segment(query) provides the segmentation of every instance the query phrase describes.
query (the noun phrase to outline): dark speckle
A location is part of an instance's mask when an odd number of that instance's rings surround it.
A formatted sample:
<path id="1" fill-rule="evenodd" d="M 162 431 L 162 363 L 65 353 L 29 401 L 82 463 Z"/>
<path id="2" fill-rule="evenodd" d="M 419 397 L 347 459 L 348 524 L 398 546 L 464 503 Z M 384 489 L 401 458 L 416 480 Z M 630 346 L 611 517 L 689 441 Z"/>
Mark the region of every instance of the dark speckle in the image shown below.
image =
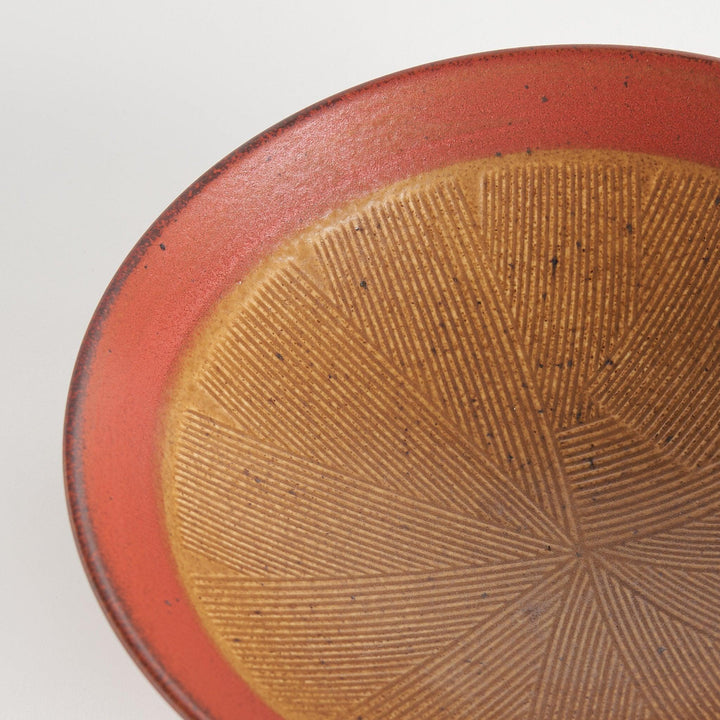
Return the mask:
<path id="1" fill-rule="evenodd" d="M 610 366 L 614 365 L 614 361 L 610 358 L 607 358 L 604 363 L 606 366 Z"/>
<path id="2" fill-rule="evenodd" d="M 166 246 L 162 243 L 161 242 L 159 246 L 162 251 L 164 251 L 166 250 Z"/>
<path id="3" fill-rule="evenodd" d="M 498 157 L 502 157 L 502 153 L 498 151 L 498 152 L 495 153 L 495 156 Z"/>
<path id="4" fill-rule="evenodd" d="M 720 194 L 718 197 L 717 195 L 714 201 L 715 207 L 720 206 Z"/>
<path id="5" fill-rule="evenodd" d="M 541 102 L 544 103 L 548 102 L 548 98 L 546 96 L 542 96 L 541 98 Z"/>
<path id="6" fill-rule="evenodd" d="M 532 149 L 529 147 L 526 148 L 526 153 L 527 155 L 531 155 L 532 153 Z"/>
<path id="7" fill-rule="evenodd" d="M 279 360 L 284 361 L 284 358 L 282 354 L 278 352 L 276 352 L 275 355 Z"/>
<path id="8" fill-rule="evenodd" d="M 529 89 L 529 85 L 527 84 L 525 84 L 524 87 L 526 90 Z"/>
<path id="9" fill-rule="evenodd" d="M 363 288 L 367 288 L 367 281 L 364 279 L 360 281 L 359 285 Z"/>
<path id="10" fill-rule="evenodd" d="M 662 646 L 661 646 L 657 648 L 657 650 L 659 654 L 663 654 L 665 652 L 666 648 Z"/>
<path id="11" fill-rule="evenodd" d="M 626 229 L 628 233 L 632 233 L 633 231 L 633 227 L 631 223 L 629 223 L 626 225 Z"/>
<path id="12" fill-rule="evenodd" d="M 558 258 L 555 256 L 553 256 L 550 261 L 550 262 L 552 266 L 552 271 L 553 275 L 555 274 L 557 266 L 558 266 L 559 262 Z"/>

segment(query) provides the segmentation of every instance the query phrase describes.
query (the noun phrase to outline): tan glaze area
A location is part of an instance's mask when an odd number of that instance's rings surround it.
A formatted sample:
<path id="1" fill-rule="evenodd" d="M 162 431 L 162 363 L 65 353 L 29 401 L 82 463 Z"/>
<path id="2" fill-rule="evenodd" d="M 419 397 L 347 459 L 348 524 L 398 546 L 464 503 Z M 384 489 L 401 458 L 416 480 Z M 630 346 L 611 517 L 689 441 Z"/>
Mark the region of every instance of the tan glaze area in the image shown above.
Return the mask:
<path id="1" fill-rule="evenodd" d="M 182 577 L 208 631 L 243 678 L 287 720 L 449 720 L 487 718 L 718 718 L 720 713 L 720 172 L 699 165 L 626 153 L 569 151 L 488 159 L 443 170 L 382 191 L 285 244 L 222 302 L 187 354 L 169 410 L 163 477 L 169 530 Z"/>

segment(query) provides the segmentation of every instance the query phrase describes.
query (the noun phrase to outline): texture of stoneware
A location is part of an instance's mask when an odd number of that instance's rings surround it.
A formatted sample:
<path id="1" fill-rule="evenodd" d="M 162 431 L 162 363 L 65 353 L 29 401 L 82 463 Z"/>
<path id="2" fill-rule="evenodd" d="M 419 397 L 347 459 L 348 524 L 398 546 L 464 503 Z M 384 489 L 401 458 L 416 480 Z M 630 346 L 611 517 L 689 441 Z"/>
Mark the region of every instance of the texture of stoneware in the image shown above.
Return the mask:
<path id="1" fill-rule="evenodd" d="M 122 639 L 158 687 L 189 718 L 320 720 L 400 718 L 714 718 L 720 715 L 720 225 L 720 65 L 708 59 L 617 48 L 547 48 L 460 59 L 383 79 L 307 111 L 229 156 L 168 210 L 137 246 L 105 295 L 82 348 L 70 396 L 66 440 L 69 501 L 81 552 L 95 589 Z"/>

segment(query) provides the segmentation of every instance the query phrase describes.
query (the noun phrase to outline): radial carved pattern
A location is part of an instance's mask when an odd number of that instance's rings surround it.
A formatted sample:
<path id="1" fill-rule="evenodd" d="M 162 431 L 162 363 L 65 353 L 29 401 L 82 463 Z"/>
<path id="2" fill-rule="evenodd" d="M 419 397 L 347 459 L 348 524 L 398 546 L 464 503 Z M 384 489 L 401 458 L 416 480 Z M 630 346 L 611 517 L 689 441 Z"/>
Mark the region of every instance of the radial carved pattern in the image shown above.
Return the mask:
<path id="1" fill-rule="evenodd" d="M 273 708 L 290 720 L 415 720 L 661 718 L 720 718 L 720 173 L 697 165 L 631 154 L 573 151 L 486 160 L 454 167 L 390 188 L 285 244 L 222 303 L 186 358 L 170 413 L 164 476 L 168 522 L 181 573 L 207 629 L 239 672 Z"/>

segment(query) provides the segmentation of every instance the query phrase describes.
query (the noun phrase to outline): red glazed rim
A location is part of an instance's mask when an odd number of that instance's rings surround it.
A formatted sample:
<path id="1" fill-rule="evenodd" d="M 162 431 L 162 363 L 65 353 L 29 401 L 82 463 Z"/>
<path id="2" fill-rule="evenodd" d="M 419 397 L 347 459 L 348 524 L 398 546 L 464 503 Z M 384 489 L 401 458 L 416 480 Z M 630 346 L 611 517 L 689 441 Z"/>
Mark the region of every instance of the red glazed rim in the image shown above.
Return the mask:
<path id="1" fill-rule="evenodd" d="M 199 179 L 164 212 L 133 249 L 110 284 L 88 328 L 72 378 L 66 418 L 64 453 L 68 503 L 78 547 L 93 588 L 118 635 L 145 673 L 173 705 L 188 718 L 224 718 L 268 720 L 278 718 L 233 671 L 203 629 L 179 580 L 167 537 L 161 502 L 158 443 L 165 400 L 178 358 L 194 330 L 225 293 L 282 240 L 336 208 L 398 180 L 447 165 L 498 154 L 557 148 L 609 149 L 663 155 L 720 167 L 720 61 L 656 50 L 609 47 L 544 47 L 470 56 L 408 70 L 347 91 L 299 113 L 239 148 Z"/>

